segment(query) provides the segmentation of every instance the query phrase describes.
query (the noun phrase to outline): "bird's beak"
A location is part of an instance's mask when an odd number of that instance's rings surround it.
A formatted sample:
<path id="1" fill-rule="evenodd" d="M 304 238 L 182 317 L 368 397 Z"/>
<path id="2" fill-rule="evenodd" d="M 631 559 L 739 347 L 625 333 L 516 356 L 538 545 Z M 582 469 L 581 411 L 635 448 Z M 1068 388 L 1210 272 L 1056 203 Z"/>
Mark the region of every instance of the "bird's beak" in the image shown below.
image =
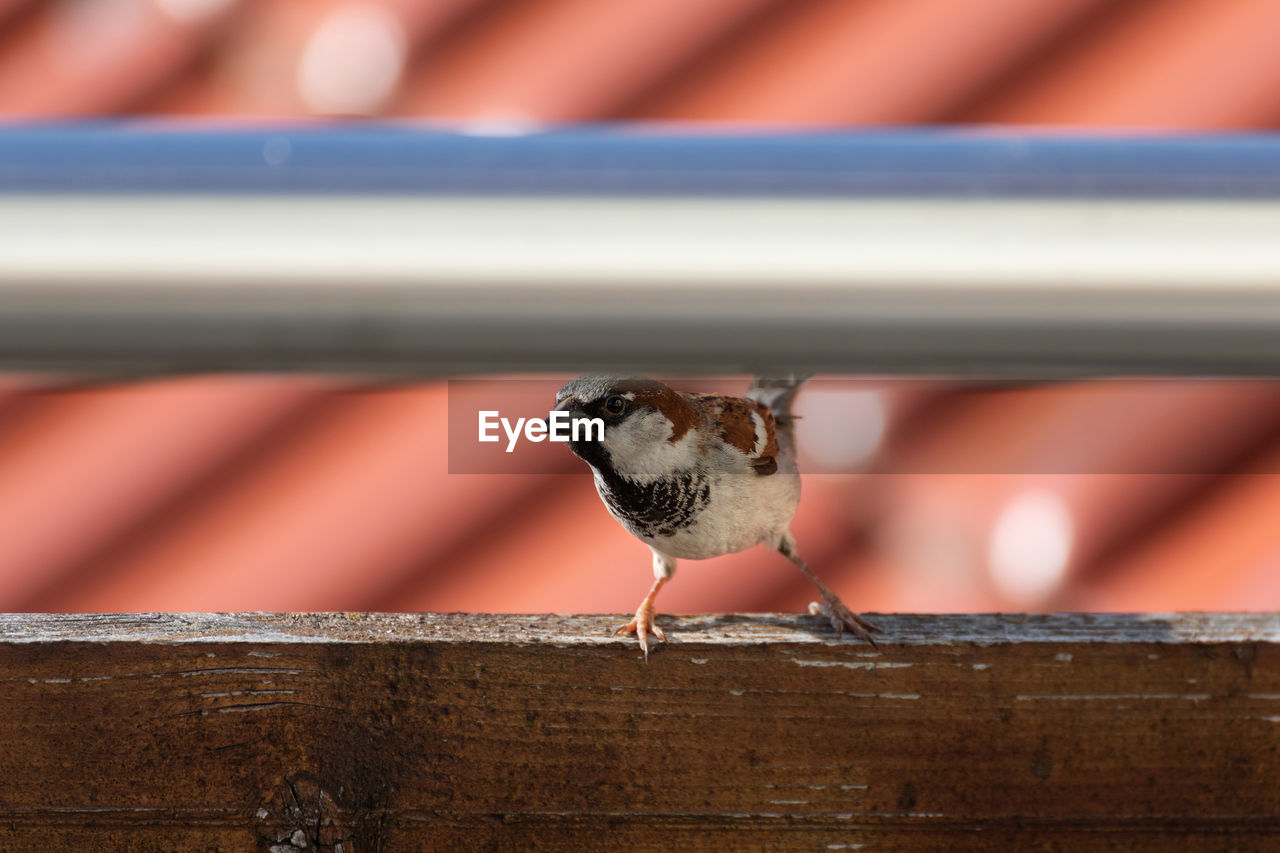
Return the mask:
<path id="1" fill-rule="evenodd" d="M 572 412 L 575 408 L 578 401 L 573 397 L 568 397 L 559 403 L 554 407 L 553 411 L 559 411 Z"/>

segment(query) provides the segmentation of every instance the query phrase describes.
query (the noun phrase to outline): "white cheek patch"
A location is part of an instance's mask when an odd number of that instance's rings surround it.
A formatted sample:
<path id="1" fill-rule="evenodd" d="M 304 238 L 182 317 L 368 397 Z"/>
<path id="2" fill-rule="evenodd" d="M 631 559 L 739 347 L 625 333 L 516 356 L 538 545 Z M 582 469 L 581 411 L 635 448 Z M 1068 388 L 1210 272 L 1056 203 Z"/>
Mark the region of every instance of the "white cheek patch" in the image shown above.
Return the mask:
<path id="1" fill-rule="evenodd" d="M 696 462 L 696 437 L 692 429 L 674 443 L 670 441 L 673 427 L 667 417 L 656 411 L 637 411 L 618 425 L 606 426 L 602 445 L 609 452 L 615 472 L 627 477 L 642 480 L 668 476 L 671 472 L 690 467 Z"/>

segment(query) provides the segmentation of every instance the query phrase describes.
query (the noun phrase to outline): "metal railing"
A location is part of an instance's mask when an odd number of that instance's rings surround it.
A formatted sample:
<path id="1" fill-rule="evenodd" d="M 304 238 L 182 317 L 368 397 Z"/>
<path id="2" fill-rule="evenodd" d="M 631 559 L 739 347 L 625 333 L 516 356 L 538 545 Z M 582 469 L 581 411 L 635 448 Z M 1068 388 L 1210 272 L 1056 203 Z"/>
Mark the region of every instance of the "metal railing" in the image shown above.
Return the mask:
<path id="1" fill-rule="evenodd" d="M 597 368 L 700 372 L 768 369 L 994 375 L 1271 374 L 1280 366 L 1280 137 L 1110 138 L 1007 137 L 961 132 L 729 136 L 590 129 L 508 137 L 480 137 L 403 127 L 221 131 L 90 126 L 5 130 L 0 140 L 0 368 L 118 371 L 334 369 L 438 375 Z"/>

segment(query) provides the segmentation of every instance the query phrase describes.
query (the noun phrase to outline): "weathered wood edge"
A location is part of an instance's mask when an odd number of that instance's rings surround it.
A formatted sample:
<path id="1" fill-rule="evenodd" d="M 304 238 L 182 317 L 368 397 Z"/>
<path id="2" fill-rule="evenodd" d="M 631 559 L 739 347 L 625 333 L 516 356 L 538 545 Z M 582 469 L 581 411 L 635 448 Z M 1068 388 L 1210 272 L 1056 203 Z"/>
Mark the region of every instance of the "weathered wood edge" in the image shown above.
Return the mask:
<path id="1" fill-rule="evenodd" d="M 0 614 L 0 643 L 84 642 L 101 643 L 385 643 L 490 643 L 514 645 L 595 646 L 625 642 L 611 635 L 621 619 L 616 615 L 496 614 L 471 613 L 246 613 Z M 1140 614 L 1100 613 L 1004 614 L 870 614 L 884 632 L 877 637 L 883 649 L 898 645 L 993 645 L 1035 643 L 1173 643 L 1206 644 L 1244 642 L 1280 643 L 1280 613 L 1162 613 Z M 831 645 L 860 642 L 850 637 L 837 637 L 822 618 L 793 614 L 723 614 L 658 617 L 673 644 L 744 646 L 767 644 Z"/>
<path id="2" fill-rule="evenodd" d="M 581 849 L 623 845 L 630 849 L 986 849 L 1274 850 L 1280 827 L 1276 779 L 1280 614 L 876 615 L 885 635 L 880 653 L 853 638 L 840 639 L 818 618 L 792 615 L 661 617 L 672 641 L 644 665 L 632 639 L 609 636 L 620 617 L 457 614 L 247 614 L 13 614 L 0 616 L 6 699 L 0 734 L 0 846 L 5 849 L 236 850 L 280 848 L 301 829 L 318 850 L 326 816 L 361 849 Z"/>

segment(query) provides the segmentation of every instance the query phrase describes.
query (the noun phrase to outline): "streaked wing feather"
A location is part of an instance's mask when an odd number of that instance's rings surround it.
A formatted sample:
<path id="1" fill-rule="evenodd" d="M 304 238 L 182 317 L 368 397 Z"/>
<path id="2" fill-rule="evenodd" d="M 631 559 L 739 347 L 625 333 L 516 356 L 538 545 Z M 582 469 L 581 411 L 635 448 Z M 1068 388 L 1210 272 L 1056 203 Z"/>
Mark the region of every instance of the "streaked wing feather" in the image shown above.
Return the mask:
<path id="1" fill-rule="evenodd" d="M 776 459 L 779 451 L 775 420 L 768 406 L 754 400 L 713 394 L 690 394 L 691 398 L 706 412 L 712 430 L 728 444 L 738 449 L 751 460 L 751 465 L 760 476 L 776 473 L 778 467 Z"/>

